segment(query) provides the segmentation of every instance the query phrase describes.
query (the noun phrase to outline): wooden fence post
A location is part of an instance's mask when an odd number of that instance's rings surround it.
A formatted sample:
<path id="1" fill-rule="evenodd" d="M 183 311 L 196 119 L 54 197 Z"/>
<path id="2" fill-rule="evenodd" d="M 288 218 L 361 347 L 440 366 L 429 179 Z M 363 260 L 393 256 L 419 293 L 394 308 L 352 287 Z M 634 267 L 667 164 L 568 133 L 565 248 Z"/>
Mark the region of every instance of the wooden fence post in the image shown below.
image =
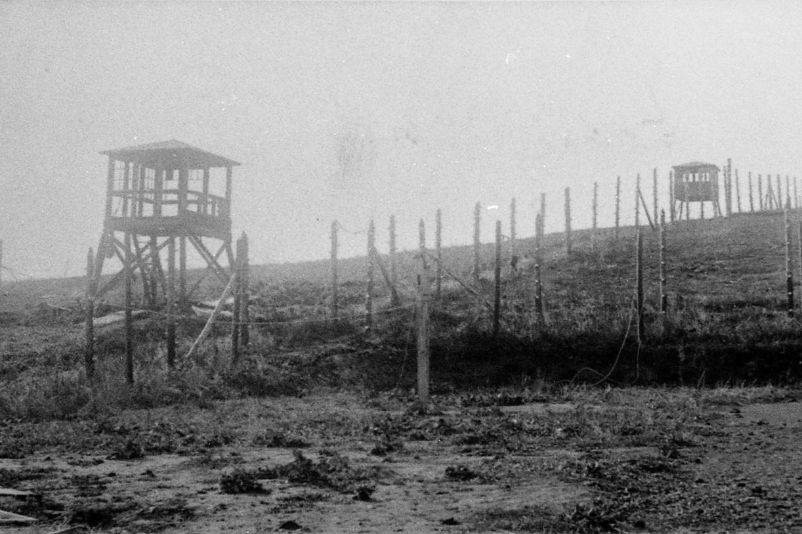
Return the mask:
<path id="1" fill-rule="evenodd" d="M 168 270 L 166 294 L 166 316 L 167 328 L 166 332 L 167 352 L 167 361 L 168 367 L 172 369 L 175 365 L 176 345 L 176 329 L 175 306 L 175 279 L 176 245 L 174 237 L 168 237 Z"/>
<path id="2" fill-rule="evenodd" d="M 596 249 L 596 233 L 598 229 L 598 224 L 597 216 L 598 218 L 599 196 L 599 182 L 593 182 L 593 228 L 590 233 L 590 247 L 594 252 Z"/>
<path id="3" fill-rule="evenodd" d="M 542 267 L 542 237 L 543 233 L 542 222 L 542 216 L 539 212 L 536 217 L 535 246 L 535 301 L 536 315 L 538 323 L 542 328 L 544 324 L 542 285 L 541 271 Z"/>
<path id="4" fill-rule="evenodd" d="M 748 170 L 748 181 L 749 199 L 750 213 L 754 213 L 753 193 L 752 178 L 752 172 Z"/>
<path id="5" fill-rule="evenodd" d="M 643 343 L 644 335 L 643 306 L 644 302 L 643 287 L 643 265 L 642 267 L 643 256 L 642 237 L 640 228 L 636 228 L 636 260 L 635 264 L 636 270 L 636 295 L 637 337 L 637 341 L 639 345 Z"/>
<path id="6" fill-rule="evenodd" d="M 481 206 L 480 202 L 476 202 L 474 212 L 474 267 L 473 271 L 475 284 L 479 282 L 480 270 L 480 258 L 481 236 L 480 232 L 481 214 Z"/>
<path id="7" fill-rule="evenodd" d="M 762 187 L 762 174 L 758 174 L 757 177 L 758 190 L 759 210 L 762 211 L 764 210 L 764 203 Z"/>
<path id="8" fill-rule="evenodd" d="M 736 192 L 737 208 L 737 212 L 741 214 L 741 200 L 740 185 L 738 169 L 736 167 L 735 172 L 735 184 Z"/>
<path id="9" fill-rule="evenodd" d="M 430 364 L 429 329 L 429 303 L 430 295 L 428 263 L 426 259 L 425 232 L 424 222 L 421 218 L 419 225 L 419 241 L 420 269 L 418 277 L 418 302 L 417 311 L 418 321 L 417 344 L 417 378 L 418 400 L 424 410 L 429 403 L 429 368 Z"/>
<path id="10" fill-rule="evenodd" d="M 436 292 L 436 299 L 440 300 L 441 297 L 442 281 L 442 210 L 438 208 L 436 212 L 436 228 L 435 241 L 437 264 L 435 268 Z"/>
<path id="11" fill-rule="evenodd" d="M 241 319 L 240 323 L 241 331 L 240 337 L 242 346 L 248 346 L 250 338 L 249 334 L 250 324 L 249 301 L 250 292 L 249 291 L 250 274 L 249 263 L 249 242 L 247 234 L 243 233 L 241 237 L 243 243 L 242 247 L 243 251 L 242 269 L 241 276 L 240 288 L 242 296 L 241 299 Z"/>
<path id="12" fill-rule="evenodd" d="M 634 225 L 636 229 L 640 227 L 640 175 L 638 172 L 636 180 L 635 203 L 635 221 Z"/>
<path id="13" fill-rule="evenodd" d="M 495 256 L 494 279 L 494 302 L 493 325 L 493 337 L 496 338 L 498 336 L 500 328 L 500 311 L 501 289 L 501 279 L 502 243 L 501 222 L 497 219 L 495 231 Z"/>
<path id="14" fill-rule="evenodd" d="M 653 210 L 652 214 L 653 214 L 655 220 L 655 224 L 657 223 L 658 213 L 658 179 L 657 168 L 653 168 Z"/>
<path id="15" fill-rule="evenodd" d="M 94 256 L 92 248 L 90 246 L 87 256 L 86 272 L 87 286 L 86 296 L 85 319 L 85 371 L 87 378 L 91 380 L 94 376 L 94 325 L 93 321 L 94 313 L 95 285 L 94 266 Z"/>
<path id="16" fill-rule="evenodd" d="M 620 203 L 621 181 L 621 176 L 617 176 L 616 185 L 615 213 L 615 240 L 618 241 L 620 232 Z"/>
<path id="17" fill-rule="evenodd" d="M 516 200 L 514 197 L 511 199 L 510 210 L 510 259 L 513 269 L 517 262 L 516 253 Z"/>
<path id="18" fill-rule="evenodd" d="M 375 228 L 374 221 L 370 219 L 367 235 L 367 285 L 365 299 L 365 319 L 367 328 L 370 329 L 373 324 L 373 296 L 375 285 L 375 263 L 374 259 L 375 243 Z"/>
<path id="19" fill-rule="evenodd" d="M 659 275 L 660 281 L 660 311 L 665 316 L 667 309 L 667 298 L 666 287 L 667 283 L 666 274 L 666 234 L 665 211 L 661 209 L 660 216 L 660 234 L 659 257 L 659 267 L 660 271 Z"/>
<path id="20" fill-rule="evenodd" d="M 789 210 L 792 206 L 791 201 L 791 196 L 790 179 L 789 175 L 786 175 L 786 181 L 785 179 L 786 187 L 786 201 L 787 207 Z"/>
<path id="21" fill-rule="evenodd" d="M 236 278 L 234 291 L 234 300 L 232 314 L 232 329 L 231 333 L 232 355 L 231 365 L 233 366 L 237 364 L 239 360 L 241 351 L 240 335 L 241 309 L 242 304 L 241 300 L 242 294 L 241 290 L 242 264 L 243 259 L 242 238 L 239 238 L 236 243 L 236 257 L 235 264 Z"/>
<path id="22" fill-rule="evenodd" d="M 732 217 L 732 174 L 731 159 L 728 157 L 726 167 L 726 201 L 727 217 Z"/>
<path id="23" fill-rule="evenodd" d="M 125 248 L 124 259 L 124 287 L 125 353 L 126 379 L 129 384 L 133 384 L 133 325 L 132 302 L 132 264 L 134 260 L 131 249 L 131 236 L 130 232 L 125 232 L 124 237 L 124 244 Z"/>
<path id="24" fill-rule="evenodd" d="M 338 317 L 338 223 L 336 220 L 331 223 L 331 255 L 330 259 L 331 281 L 331 316 L 335 321 Z"/>
<path id="25" fill-rule="evenodd" d="M 778 210 L 782 209 L 785 204 L 782 199 L 783 197 L 783 189 L 782 178 L 778 173 L 777 178 L 777 208 Z"/>
<path id="26" fill-rule="evenodd" d="M 389 225 L 389 251 L 391 294 L 391 306 L 397 306 L 400 304 L 400 300 L 397 289 L 398 285 L 397 253 L 396 240 L 396 219 L 394 215 L 391 215 Z"/>
<path id="27" fill-rule="evenodd" d="M 570 187 L 565 187 L 565 242 L 566 252 L 569 256 L 572 252 L 571 227 L 570 195 Z"/>
<path id="28" fill-rule="evenodd" d="M 670 222 L 673 224 L 675 220 L 676 213 L 675 210 L 675 200 L 674 179 L 674 175 L 672 169 L 669 173 L 669 210 Z"/>
<path id="29" fill-rule="evenodd" d="M 540 198 L 540 204 L 541 226 L 541 238 L 544 236 L 545 230 L 546 196 L 546 193 L 541 193 Z"/>
<path id="30" fill-rule="evenodd" d="M 791 244 L 791 234 L 789 213 L 790 203 L 790 197 L 784 210 L 785 236 L 785 255 L 787 302 L 787 313 L 788 317 L 793 317 L 794 313 L 794 292 L 792 259 Z"/>

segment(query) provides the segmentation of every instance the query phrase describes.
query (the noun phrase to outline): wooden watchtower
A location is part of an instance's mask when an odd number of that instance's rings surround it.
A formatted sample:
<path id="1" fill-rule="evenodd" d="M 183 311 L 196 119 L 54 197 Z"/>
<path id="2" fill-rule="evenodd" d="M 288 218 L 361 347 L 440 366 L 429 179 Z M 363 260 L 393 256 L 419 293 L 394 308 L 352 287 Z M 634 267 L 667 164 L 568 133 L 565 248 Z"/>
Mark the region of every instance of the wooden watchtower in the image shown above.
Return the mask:
<path id="1" fill-rule="evenodd" d="M 231 242 L 231 213 L 232 169 L 240 163 L 175 140 L 102 151 L 108 158 L 107 187 L 104 226 L 94 265 L 94 277 L 89 289 L 90 298 L 97 298 L 126 278 L 128 288 L 137 270 L 142 288 L 142 303 L 148 307 L 158 307 L 163 301 L 171 305 L 175 297 L 175 248 L 178 241 L 178 303 L 184 307 L 193 289 L 187 291 L 186 276 L 187 242 L 199 253 L 208 266 L 206 273 L 213 272 L 225 283 L 234 264 Z M 98 287 L 105 260 L 116 256 L 122 264 L 122 269 L 102 286 Z M 162 265 L 161 250 L 168 248 L 166 276 Z M 130 289 L 126 289 L 126 301 L 130 299 Z M 223 267 L 222 255 L 229 268 Z"/>
<path id="2" fill-rule="evenodd" d="M 691 162 L 673 167 L 673 179 L 671 193 L 672 206 L 679 202 L 678 220 L 681 220 L 684 206 L 686 219 L 690 219 L 690 203 L 700 203 L 700 217 L 704 219 L 704 208 L 705 202 L 712 202 L 714 216 L 721 216 L 721 210 L 719 204 L 719 189 L 718 180 L 719 168 L 713 164 L 701 162 Z"/>

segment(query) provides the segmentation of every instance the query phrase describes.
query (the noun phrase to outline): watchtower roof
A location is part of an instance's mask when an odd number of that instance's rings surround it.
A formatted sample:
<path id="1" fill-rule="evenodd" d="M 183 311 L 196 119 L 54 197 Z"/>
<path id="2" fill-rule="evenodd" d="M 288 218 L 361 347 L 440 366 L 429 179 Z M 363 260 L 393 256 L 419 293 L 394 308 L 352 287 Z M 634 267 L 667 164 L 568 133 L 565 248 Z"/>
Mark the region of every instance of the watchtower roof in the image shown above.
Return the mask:
<path id="1" fill-rule="evenodd" d="M 715 164 L 697 161 L 693 161 L 685 164 L 677 165 L 672 167 L 675 171 L 680 170 L 710 170 L 715 169 L 716 171 L 721 170 Z"/>
<path id="2" fill-rule="evenodd" d="M 209 152 L 177 140 L 171 140 L 102 151 L 101 154 L 107 155 L 117 160 L 133 162 L 147 166 L 180 167 L 198 168 L 239 166 L 239 162 Z"/>

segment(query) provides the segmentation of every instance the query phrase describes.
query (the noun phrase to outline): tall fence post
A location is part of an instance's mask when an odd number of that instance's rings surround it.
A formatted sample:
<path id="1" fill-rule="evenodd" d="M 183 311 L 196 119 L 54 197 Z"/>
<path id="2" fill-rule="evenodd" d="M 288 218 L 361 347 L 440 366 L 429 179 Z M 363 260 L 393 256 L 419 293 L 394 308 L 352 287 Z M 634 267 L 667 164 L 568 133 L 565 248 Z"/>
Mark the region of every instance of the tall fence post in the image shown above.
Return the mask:
<path id="1" fill-rule="evenodd" d="M 675 209 L 675 198 L 674 179 L 673 168 L 669 173 L 669 209 L 670 221 L 672 224 L 674 223 L 676 214 Z"/>
<path id="2" fill-rule="evenodd" d="M 660 234 L 659 257 L 659 267 L 660 271 L 659 275 L 660 281 L 660 311 L 665 316 L 667 309 L 667 298 L 666 287 L 667 283 L 666 262 L 666 235 L 665 210 L 661 210 L 660 215 Z"/>
<path id="3" fill-rule="evenodd" d="M 640 227 L 640 186 L 641 180 L 639 172 L 636 179 L 635 204 L 635 220 L 634 225 L 636 229 Z"/>
<path id="4" fill-rule="evenodd" d="M 794 314 L 794 289 L 792 263 L 791 240 L 791 234 L 789 213 L 790 203 L 790 199 L 789 197 L 784 210 L 785 236 L 785 255 L 786 279 L 787 301 L 787 315 L 792 318 Z"/>
<path id="5" fill-rule="evenodd" d="M 241 301 L 241 319 L 240 323 L 241 335 L 241 344 L 246 347 L 249 345 L 250 337 L 250 316 L 249 303 L 250 293 L 249 289 L 250 279 L 249 246 L 249 242 L 247 234 L 243 232 L 241 238 L 243 242 L 242 248 L 243 254 L 240 289 L 242 294 Z"/>
<path id="6" fill-rule="evenodd" d="M 168 271 L 166 297 L 167 301 L 166 305 L 167 339 L 167 361 L 168 367 L 172 369 L 175 365 L 176 347 L 175 290 L 175 273 L 176 245 L 174 237 L 168 237 Z"/>
<path id="7" fill-rule="evenodd" d="M 657 168 L 653 168 L 653 209 L 652 213 L 655 219 L 655 224 L 657 223 L 658 211 L 658 175 Z"/>
<path id="8" fill-rule="evenodd" d="M 593 228 L 590 233 L 590 246 L 595 253 L 596 249 L 596 233 L 598 230 L 598 221 L 599 199 L 599 182 L 593 182 Z"/>
<path id="9" fill-rule="evenodd" d="M 365 299 L 365 319 L 367 328 L 370 329 L 373 324 L 373 296 L 375 285 L 375 262 L 374 258 L 375 250 L 375 228 L 374 221 L 370 219 L 367 235 L 367 285 Z"/>
<path id="10" fill-rule="evenodd" d="M 536 315 L 538 323 L 541 327 L 544 325 L 542 283 L 541 273 L 542 265 L 542 238 L 543 234 L 542 219 L 542 214 L 538 213 L 536 217 L 535 242 L 535 301 Z"/>
<path id="11" fill-rule="evenodd" d="M 335 321 L 338 317 L 338 223 L 336 220 L 331 223 L 331 254 L 330 258 L 331 284 L 331 316 Z M 391 236 L 395 235 L 391 232 Z"/>
<path id="12" fill-rule="evenodd" d="M 481 236 L 480 230 L 481 218 L 481 206 L 480 202 L 476 202 L 474 212 L 474 264 L 473 268 L 474 280 L 478 285 L 480 273 L 480 258 Z"/>
<path id="13" fill-rule="evenodd" d="M 429 303 L 430 296 L 428 263 L 426 258 L 425 229 L 425 222 L 421 219 L 419 225 L 419 247 L 420 263 L 418 279 L 418 301 L 417 312 L 418 321 L 417 344 L 417 383 L 418 401 L 424 410 L 429 403 L 429 368 L 430 364 Z"/>
<path id="14" fill-rule="evenodd" d="M 390 272 L 391 294 L 391 306 L 397 306 L 400 304 L 400 300 L 397 289 L 398 285 L 397 251 L 396 240 L 396 219 L 394 215 L 391 215 L 389 222 L 389 254 Z"/>
<path id="15" fill-rule="evenodd" d="M 725 173 L 725 200 L 726 214 L 728 218 L 732 215 L 732 177 L 731 160 L 729 157 L 727 161 Z"/>
<path id="16" fill-rule="evenodd" d="M 569 256 L 572 251 L 571 221 L 570 198 L 570 187 L 565 187 L 565 242 L 566 252 Z"/>
<path id="17" fill-rule="evenodd" d="M 637 341 L 639 345 L 643 343 L 644 335 L 643 306 L 644 302 L 643 287 L 643 256 L 642 237 L 640 228 L 636 228 L 636 260 L 635 264 L 636 270 L 636 296 L 637 336 Z"/>
<path id="18" fill-rule="evenodd" d="M 436 212 L 436 228 L 435 241 L 437 265 L 436 264 L 435 271 L 436 291 L 435 298 L 440 301 L 442 286 L 442 211 L 439 207 Z"/>
<path id="19" fill-rule="evenodd" d="M 511 265 L 514 269 L 517 262 L 516 251 L 516 200 L 514 197 L 511 199 L 510 210 L 510 257 Z"/>
<path id="20" fill-rule="evenodd" d="M 129 384 L 133 383 L 133 325 L 132 302 L 132 264 L 134 260 L 131 249 L 132 240 L 130 232 L 125 232 L 124 237 L 124 244 L 125 248 L 124 257 L 124 287 L 125 351 L 126 380 Z"/>
<path id="21" fill-rule="evenodd" d="M 741 205 L 741 199 L 740 186 L 739 173 L 737 167 L 735 170 L 735 184 L 736 192 L 737 208 L 737 212 L 740 213 L 742 212 Z"/>
<path id="22" fill-rule="evenodd" d="M 752 172 L 748 170 L 748 181 L 749 199 L 750 213 L 754 213 L 753 191 L 752 178 Z"/>
<path id="23" fill-rule="evenodd" d="M 85 371 L 87 378 L 91 380 L 94 376 L 94 325 L 93 321 L 94 313 L 95 286 L 94 265 L 94 256 L 92 248 L 90 246 L 87 256 L 86 273 L 87 285 L 85 315 L 85 353 L 84 358 L 85 362 Z"/>
<path id="24" fill-rule="evenodd" d="M 620 232 L 620 217 L 621 179 L 620 175 L 617 176 L 616 185 L 615 210 L 615 240 L 618 241 Z"/>
<path id="25" fill-rule="evenodd" d="M 764 211 L 764 201 L 762 187 L 762 174 L 758 174 L 757 177 L 758 191 L 759 209 L 760 211 Z"/>
<path id="26" fill-rule="evenodd" d="M 235 276 L 236 278 L 234 290 L 234 300 L 232 314 L 232 322 L 231 339 L 232 353 L 231 366 L 236 365 L 239 361 L 241 349 L 240 336 L 241 308 L 242 304 L 241 299 L 242 295 L 241 290 L 242 264 L 243 257 L 242 242 L 242 238 L 239 238 L 236 243 Z"/>
<path id="27" fill-rule="evenodd" d="M 543 237 L 545 230 L 546 197 L 546 193 L 540 193 L 540 204 L 541 226 L 541 237 Z"/>
<path id="28" fill-rule="evenodd" d="M 786 203 L 789 210 L 792 207 L 791 202 L 791 196 L 790 179 L 789 175 L 786 175 L 786 181 L 785 179 L 786 187 Z"/>
<path id="29" fill-rule="evenodd" d="M 501 290 L 501 276 L 502 246 L 502 241 L 501 222 L 497 219 L 495 230 L 495 255 L 494 278 L 494 302 L 493 325 L 493 338 L 497 337 L 500 329 L 500 312 Z"/>

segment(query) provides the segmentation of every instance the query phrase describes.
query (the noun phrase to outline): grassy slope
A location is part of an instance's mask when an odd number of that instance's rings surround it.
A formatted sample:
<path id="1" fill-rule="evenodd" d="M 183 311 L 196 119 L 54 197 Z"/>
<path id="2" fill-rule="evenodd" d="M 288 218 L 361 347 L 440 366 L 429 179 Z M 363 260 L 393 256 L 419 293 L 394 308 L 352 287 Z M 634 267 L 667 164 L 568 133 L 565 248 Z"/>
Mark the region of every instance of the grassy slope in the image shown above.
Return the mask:
<path id="1" fill-rule="evenodd" d="M 523 382 L 541 377 L 554 380 L 596 382 L 605 377 L 617 384 L 660 382 L 673 383 L 790 382 L 802 377 L 800 324 L 786 316 L 782 215 L 760 214 L 718 220 L 682 222 L 670 228 L 668 236 L 668 291 L 671 310 L 664 321 L 657 312 L 657 233 L 645 229 L 645 256 L 647 340 L 640 348 L 635 341 L 632 306 L 634 263 L 633 228 L 623 228 L 617 243 L 611 230 L 600 231 L 595 253 L 591 251 L 589 231 L 575 231 L 573 257 L 566 258 L 560 233 L 547 236 L 544 275 L 547 327 L 537 326 L 533 313 L 533 272 L 525 259 L 520 275 L 513 277 L 505 270 L 501 337 L 490 337 L 490 313 L 481 301 L 492 302 L 492 282 L 483 279 L 478 286 L 483 297 L 477 300 L 452 282 L 433 311 L 433 374 L 438 388 Z M 413 317 L 409 310 L 381 316 L 372 336 L 361 330 L 360 322 L 334 327 L 316 322 L 255 326 L 253 354 L 331 382 L 380 388 L 413 385 L 414 361 Z M 66 371 L 81 364 L 80 333 L 82 280 L 73 279 L 8 283 L 0 305 L 5 344 L 0 343 L 5 368 L 0 377 L 13 378 L 27 369 L 56 362 Z M 253 267 L 252 278 L 256 296 L 255 315 L 270 321 L 325 317 L 329 299 L 327 261 Z M 346 313 L 362 312 L 365 258 L 350 258 L 340 261 L 341 292 Z M 448 269 L 471 281 L 472 247 L 456 247 L 442 251 Z M 158 358 L 160 324 L 154 322 L 141 327 L 140 363 Z M 414 252 L 400 254 L 401 292 L 406 304 L 412 303 L 416 262 Z M 101 333 L 101 352 L 109 353 L 108 361 L 118 364 L 123 346 L 119 332 Z M 182 344 L 188 344 L 199 325 L 191 321 L 181 324 Z M 491 272 L 494 245 L 486 244 L 482 252 L 483 268 Z M 219 282 L 211 279 L 199 296 L 212 297 L 220 291 Z M 224 338 L 209 348 L 216 361 L 225 343 L 223 327 L 217 333 Z M 519 250 L 527 257 L 533 246 L 531 238 L 518 241 Z M 378 282 L 379 303 L 386 303 L 386 288 Z M 291 355 L 305 355 L 294 364 L 286 364 Z M 73 310 L 61 313 L 43 302 Z M 108 301 L 120 303 L 119 295 L 109 294 Z M 9 344 L 10 336 L 29 341 Z M 32 346 L 48 340 L 47 349 Z M 347 369 L 333 370 L 332 361 Z M 795 229 L 801 214 L 793 214 Z M 43 333 L 42 324 L 55 329 Z"/>

